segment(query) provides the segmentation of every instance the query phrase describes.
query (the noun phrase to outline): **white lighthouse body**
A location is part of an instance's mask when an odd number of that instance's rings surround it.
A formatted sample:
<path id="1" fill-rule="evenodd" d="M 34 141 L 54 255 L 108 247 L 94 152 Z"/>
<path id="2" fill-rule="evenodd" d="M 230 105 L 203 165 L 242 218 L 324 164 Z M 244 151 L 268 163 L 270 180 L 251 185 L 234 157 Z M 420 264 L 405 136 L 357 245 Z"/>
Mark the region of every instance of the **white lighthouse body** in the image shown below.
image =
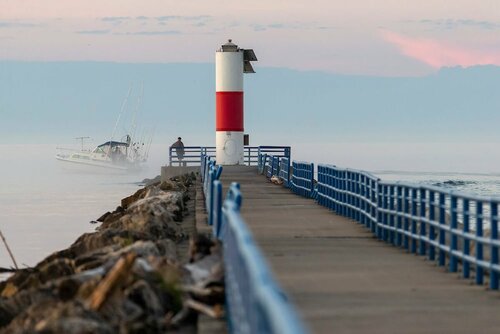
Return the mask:
<path id="1" fill-rule="evenodd" d="M 238 165 L 244 163 L 244 119 L 243 106 L 244 102 L 243 85 L 243 73 L 254 73 L 249 61 L 257 59 L 252 50 L 244 50 L 239 48 L 229 40 L 229 42 L 223 45 L 216 53 L 216 160 L 218 164 L 225 165 Z"/>

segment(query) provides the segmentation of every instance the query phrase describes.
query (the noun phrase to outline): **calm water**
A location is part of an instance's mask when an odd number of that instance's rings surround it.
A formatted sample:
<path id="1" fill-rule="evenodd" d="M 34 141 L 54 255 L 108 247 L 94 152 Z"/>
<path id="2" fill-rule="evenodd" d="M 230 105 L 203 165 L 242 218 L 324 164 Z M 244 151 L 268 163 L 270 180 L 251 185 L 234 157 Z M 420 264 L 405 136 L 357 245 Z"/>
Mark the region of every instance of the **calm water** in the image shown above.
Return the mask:
<path id="1" fill-rule="evenodd" d="M 79 166 L 58 161 L 54 158 L 56 151 L 54 145 L 0 145 L 0 228 L 4 234 L 19 264 L 33 265 L 54 251 L 66 248 L 82 233 L 94 231 L 95 225 L 88 223 L 98 218 L 102 213 L 112 210 L 120 204 L 120 200 L 136 191 L 139 187 L 137 183 L 145 178 L 158 175 L 162 159 L 161 155 L 150 157 L 149 168 L 137 174 L 111 174 L 102 170 L 97 175 L 93 169 L 72 168 Z M 2 243 L 0 247 L 0 267 L 10 267 L 12 263 Z"/>

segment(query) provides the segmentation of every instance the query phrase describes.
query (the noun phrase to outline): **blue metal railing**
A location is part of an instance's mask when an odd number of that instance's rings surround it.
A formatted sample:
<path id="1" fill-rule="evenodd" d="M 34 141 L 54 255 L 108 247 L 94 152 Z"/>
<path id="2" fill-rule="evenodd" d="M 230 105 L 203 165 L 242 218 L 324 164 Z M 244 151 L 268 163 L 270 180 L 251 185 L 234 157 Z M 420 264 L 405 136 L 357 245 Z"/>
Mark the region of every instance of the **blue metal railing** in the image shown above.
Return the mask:
<path id="1" fill-rule="evenodd" d="M 279 178 L 283 181 L 283 184 L 285 187 L 289 187 L 290 181 L 290 158 L 285 157 L 281 157 L 279 161 L 280 165 L 279 166 L 279 175 L 278 173 Z"/>
<path id="2" fill-rule="evenodd" d="M 318 203 L 340 214 L 359 221 L 375 233 L 377 224 L 377 183 L 379 179 L 372 175 L 366 172 L 347 169 L 343 169 L 328 165 L 318 165 L 318 181 L 317 185 L 318 195 L 317 199 Z"/>
<path id="3" fill-rule="evenodd" d="M 355 220 L 365 225 L 380 239 L 419 255 L 426 256 L 432 261 L 437 260 L 439 266 L 447 265 L 450 272 L 457 272 L 461 264 L 463 278 L 470 278 L 472 269 L 475 273 L 475 282 L 483 285 L 485 274 L 489 274 L 489 285 L 491 289 L 498 290 L 500 269 L 499 262 L 498 213 L 499 199 L 468 195 L 435 187 L 395 182 L 385 182 L 366 172 L 339 168 L 322 164 L 318 168 L 318 203 L 331 209 L 337 213 Z M 490 225 L 489 236 L 484 233 L 484 225 Z"/>
<path id="4" fill-rule="evenodd" d="M 230 328 L 233 333 L 305 333 L 304 328 L 293 308 L 275 282 L 261 253 L 240 214 L 240 208 L 242 199 L 238 184 L 233 183 L 230 188 L 226 199 L 223 204 L 219 237 L 221 237 L 224 247 L 224 260 L 225 264 L 227 300 L 230 319 Z"/>
<path id="5" fill-rule="evenodd" d="M 298 195 L 315 198 L 319 204 L 326 207 L 339 214 L 357 221 L 367 227 L 380 239 L 413 253 L 428 257 L 432 261 L 436 260 L 440 266 L 447 266 L 450 272 L 457 272 L 461 266 L 463 278 L 470 278 L 473 270 L 476 284 L 484 284 L 485 275 L 489 275 L 489 285 L 491 289 L 498 290 L 500 285 L 500 244 L 498 227 L 500 198 L 490 198 L 465 194 L 434 187 L 397 182 L 386 182 L 365 171 L 340 168 L 330 165 L 319 165 L 317 169 L 318 181 L 316 185 L 314 179 L 314 164 L 293 161 L 289 188 Z M 286 161 L 283 157 L 280 161 L 280 178 L 285 179 L 284 173 Z"/>
<path id="6" fill-rule="evenodd" d="M 279 162 L 280 158 L 279 156 L 269 155 L 268 156 L 266 167 L 266 174 L 267 178 L 272 178 L 270 177 L 278 175 L 279 171 L 279 166 L 280 166 Z"/>
<path id="7" fill-rule="evenodd" d="M 188 146 L 184 146 L 184 153 L 182 157 L 178 156 L 176 148 L 172 147 L 169 147 L 169 166 L 197 166 L 201 164 L 201 158 L 202 154 L 206 156 L 215 157 L 215 147 Z"/>
<path id="8" fill-rule="evenodd" d="M 238 184 L 234 183 L 229 188 L 226 199 L 222 202 L 222 185 L 219 180 L 222 170 L 222 166 L 216 166 L 215 161 L 206 155 L 202 155 L 202 160 L 201 174 L 204 181 L 204 189 L 209 224 L 213 226 L 213 235 L 223 242 L 226 290 L 226 298 L 228 306 L 229 324 L 231 333 L 260 333 L 279 334 L 283 333 L 302 334 L 307 333 L 293 307 L 287 300 L 285 296 L 273 278 L 270 271 L 251 234 L 240 215 L 242 197 Z"/>
<path id="9" fill-rule="evenodd" d="M 291 156 L 291 147 L 289 146 L 259 146 L 258 153 L 259 154 L 265 154 L 280 157 L 285 157 L 290 158 Z"/>
<path id="10" fill-rule="evenodd" d="M 214 216 L 217 215 L 217 208 L 214 204 L 215 201 L 219 200 L 214 193 L 214 187 L 213 185 L 215 181 L 219 180 L 223 169 L 223 167 L 219 165 L 216 165 L 214 160 L 210 157 L 206 155 L 202 154 L 201 174 L 201 178 L 203 182 L 203 190 L 205 197 L 205 207 L 207 208 L 208 218 L 208 224 L 212 225 L 214 221 Z"/>
<path id="11" fill-rule="evenodd" d="M 314 163 L 299 162 L 293 161 L 292 164 L 292 168 L 293 170 L 291 178 L 291 187 L 292 191 L 299 195 L 310 198 L 313 197 L 315 191 L 314 178 Z"/>
<path id="12" fill-rule="evenodd" d="M 258 158 L 258 173 L 263 175 L 266 168 L 268 157 L 269 156 L 265 153 L 259 153 Z"/>
<path id="13" fill-rule="evenodd" d="M 176 148 L 172 147 L 169 148 L 169 166 L 199 166 L 202 162 L 202 156 L 208 156 L 215 159 L 216 151 L 216 147 L 194 146 L 184 146 L 184 154 L 180 160 Z M 291 149 L 289 146 L 244 146 L 244 164 L 248 166 L 257 166 L 259 162 L 259 155 L 264 153 L 271 154 L 278 156 L 290 157 Z"/>

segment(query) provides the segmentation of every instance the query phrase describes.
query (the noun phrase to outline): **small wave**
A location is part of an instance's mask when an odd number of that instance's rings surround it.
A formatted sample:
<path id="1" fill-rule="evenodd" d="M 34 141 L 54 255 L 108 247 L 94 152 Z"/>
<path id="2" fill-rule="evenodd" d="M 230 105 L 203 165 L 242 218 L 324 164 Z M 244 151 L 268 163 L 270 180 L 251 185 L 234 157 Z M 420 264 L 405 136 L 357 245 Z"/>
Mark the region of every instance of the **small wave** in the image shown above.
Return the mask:
<path id="1" fill-rule="evenodd" d="M 454 187 L 458 187 L 474 185 L 478 183 L 475 181 L 454 180 L 446 180 L 446 181 L 434 183 L 433 186 L 450 188 Z"/>

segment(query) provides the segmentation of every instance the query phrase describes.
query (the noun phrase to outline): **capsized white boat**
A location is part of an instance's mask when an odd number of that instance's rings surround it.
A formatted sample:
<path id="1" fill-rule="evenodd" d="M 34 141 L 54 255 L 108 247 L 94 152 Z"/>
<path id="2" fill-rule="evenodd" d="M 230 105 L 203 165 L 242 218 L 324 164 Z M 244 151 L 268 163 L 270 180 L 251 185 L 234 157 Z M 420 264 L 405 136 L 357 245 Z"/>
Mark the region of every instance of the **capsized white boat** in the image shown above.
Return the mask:
<path id="1" fill-rule="evenodd" d="M 119 141 L 114 140 L 120 120 L 126 109 L 127 103 L 133 87 L 130 87 L 127 96 L 123 102 L 110 140 L 98 146 L 92 150 L 84 149 L 84 140 L 91 137 L 81 137 L 75 138 L 81 141 L 81 150 L 58 148 L 59 152 L 56 155 L 56 159 L 66 162 L 116 170 L 131 171 L 136 171 L 141 169 L 143 164 L 147 161 L 152 141 L 152 133 L 149 137 L 143 134 L 140 140 L 136 141 L 135 137 L 137 128 L 136 119 L 141 101 L 143 92 L 143 87 L 137 99 L 137 104 L 132 117 L 132 125 L 127 134 Z"/>
<path id="2" fill-rule="evenodd" d="M 91 150 L 84 150 L 86 149 L 76 150 L 59 148 L 60 152 L 56 153 L 56 159 L 65 162 L 83 164 L 98 167 L 129 171 L 140 170 L 143 164 L 147 159 L 147 154 L 144 150 L 145 143 L 132 143 L 130 136 L 127 135 L 124 141 L 109 141 L 102 144 Z"/>

